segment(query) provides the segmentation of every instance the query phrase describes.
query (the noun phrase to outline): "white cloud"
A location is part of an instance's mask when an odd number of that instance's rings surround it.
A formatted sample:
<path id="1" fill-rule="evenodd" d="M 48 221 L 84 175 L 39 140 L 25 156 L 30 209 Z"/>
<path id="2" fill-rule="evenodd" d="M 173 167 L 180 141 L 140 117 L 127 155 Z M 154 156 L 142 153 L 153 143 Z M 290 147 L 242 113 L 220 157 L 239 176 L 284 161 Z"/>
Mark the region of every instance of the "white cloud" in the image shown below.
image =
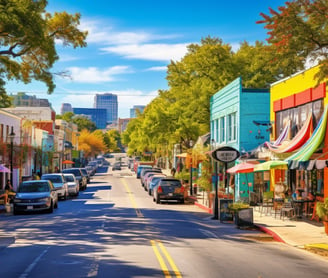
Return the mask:
<path id="1" fill-rule="evenodd" d="M 154 66 L 156 67 L 151 67 L 145 70 L 146 71 L 166 71 L 167 70 L 167 66 Z"/>
<path id="2" fill-rule="evenodd" d="M 125 57 L 131 59 L 140 59 L 156 61 L 165 61 L 176 60 L 174 61 L 180 60 L 186 53 L 188 44 L 182 43 L 180 44 L 146 44 L 140 45 L 136 44 L 124 45 L 120 45 L 109 47 L 103 48 L 100 50 L 110 53 L 114 53 Z"/>
<path id="3" fill-rule="evenodd" d="M 131 71 L 129 67 L 127 66 L 116 66 L 105 69 L 101 69 L 94 67 L 83 68 L 75 67 L 71 67 L 66 69 L 70 72 L 71 76 L 73 82 L 84 83 L 89 83 L 110 82 L 116 79 L 113 76 L 121 74 L 130 73 Z"/>

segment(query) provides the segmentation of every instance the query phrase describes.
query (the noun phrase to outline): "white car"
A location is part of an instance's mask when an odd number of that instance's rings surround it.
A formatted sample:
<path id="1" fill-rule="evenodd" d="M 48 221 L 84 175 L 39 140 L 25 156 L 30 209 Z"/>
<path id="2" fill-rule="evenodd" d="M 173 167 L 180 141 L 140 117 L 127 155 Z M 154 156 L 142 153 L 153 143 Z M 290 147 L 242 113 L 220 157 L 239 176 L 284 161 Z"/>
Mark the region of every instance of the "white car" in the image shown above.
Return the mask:
<path id="1" fill-rule="evenodd" d="M 49 174 L 44 174 L 41 176 L 41 180 L 47 180 L 51 181 L 57 192 L 58 198 L 61 198 L 65 200 L 68 198 L 68 188 L 67 183 L 64 178 L 63 174 L 59 173 L 53 173 Z"/>
<path id="2" fill-rule="evenodd" d="M 64 175 L 63 173 L 66 183 L 67 181 L 68 188 L 68 192 L 70 196 L 78 196 L 79 194 L 79 183 L 74 174 L 65 173 Z"/>

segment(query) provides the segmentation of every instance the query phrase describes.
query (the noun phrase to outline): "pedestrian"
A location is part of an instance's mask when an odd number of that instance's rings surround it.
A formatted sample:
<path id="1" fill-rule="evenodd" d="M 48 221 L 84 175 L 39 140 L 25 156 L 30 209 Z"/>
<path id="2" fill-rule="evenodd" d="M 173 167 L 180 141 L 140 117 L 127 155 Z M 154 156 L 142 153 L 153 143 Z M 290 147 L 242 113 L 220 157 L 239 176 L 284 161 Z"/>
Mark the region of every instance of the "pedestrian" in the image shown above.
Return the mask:
<path id="1" fill-rule="evenodd" d="M 171 170 L 171 174 L 174 178 L 176 171 L 177 170 L 173 167 Z"/>

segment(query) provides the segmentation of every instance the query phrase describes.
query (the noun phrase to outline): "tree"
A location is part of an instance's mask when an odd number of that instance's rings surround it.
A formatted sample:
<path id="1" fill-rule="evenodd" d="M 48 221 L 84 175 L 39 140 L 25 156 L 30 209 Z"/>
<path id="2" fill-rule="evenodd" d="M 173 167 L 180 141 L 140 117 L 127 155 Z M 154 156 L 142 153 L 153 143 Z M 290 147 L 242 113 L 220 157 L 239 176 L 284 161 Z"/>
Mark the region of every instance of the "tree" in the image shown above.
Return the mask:
<path id="1" fill-rule="evenodd" d="M 95 131 L 97 128 L 95 123 L 91 121 L 88 117 L 81 115 L 76 115 L 72 112 L 67 112 L 62 115 L 56 115 L 56 119 L 61 119 L 69 123 L 73 123 L 77 125 L 78 127 L 78 131 L 81 131 L 85 129 L 91 132 Z"/>
<path id="2" fill-rule="evenodd" d="M 286 2 L 284 6 L 279 7 L 277 11 L 270 8 L 268 14 L 261 13 L 263 20 L 258 21 L 259 24 L 265 24 L 265 29 L 269 29 L 267 41 L 270 45 L 269 51 L 272 57 L 271 62 L 272 69 L 279 69 L 282 76 L 288 76 L 305 68 L 308 62 L 313 63 L 317 62 L 320 66 L 320 70 L 316 76 L 319 85 L 328 74 L 328 54 L 327 50 L 328 42 L 328 30 L 327 26 L 328 20 L 327 16 L 328 12 L 328 1 L 324 0 L 298 0 L 294 1 Z"/>
<path id="3" fill-rule="evenodd" d="M 78 29 L 80 21 L 80 14 L 77 13 L 73 15 L 64 12 L 51 14 L 45 11 L 48 1 L 44 0 L 2 0 L 0 5 L 0 95 L 3 99 L 3 91 L 5 80 L 15 80 L 29 83 L 33 80 L 41 81 L 47 85 L 49 94 L 53 92 L 55 88 L 54 79 L 54 74 L 65 74 L 63 73 L 53 73 L 50 71 L 54 64 L 59 58 L 55 46 L 57 40 L 62 41 L 65 46 L 71 46 L 74 48 L 86 46 L 86 41 L 87 32 L 83 32 Z"/>
<path id="4" fill-rule="evenodd" d="M 79 137 L 79 150 L 83 150 L 85 157 L 94 157 L 102 152 L 106 149 L 106 147 L 103 141 L 102 134 L 100 135 L 101 131 L 96 131 L 92 133 L 91 133 L 87 130 L 82 130 Z"/>

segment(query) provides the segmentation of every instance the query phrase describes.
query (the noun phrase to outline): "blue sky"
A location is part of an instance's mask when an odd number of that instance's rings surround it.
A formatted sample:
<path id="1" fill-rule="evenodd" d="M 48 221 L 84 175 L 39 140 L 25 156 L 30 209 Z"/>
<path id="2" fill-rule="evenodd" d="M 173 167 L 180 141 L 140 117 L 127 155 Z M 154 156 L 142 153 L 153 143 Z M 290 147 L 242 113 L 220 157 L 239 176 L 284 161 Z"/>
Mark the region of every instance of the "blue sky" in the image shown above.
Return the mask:
<path id="1" fill-rule="evenodd" d="M 42 83 L 34 82 L 28 85 L 12 82 L 7 85 L 7 92 L 12 93 L 22 91 L 40 98 L 48 98 L 56 112 L 60 113 L 61 104 L 65 102 L 71 103 L 73 107 L 93 107 L 93 100 L 96 93 L 112 93 L 117 94 L 119 103 L 118 112 L 120 118 L 129 117 L 129 110 L 134 105 L 146 105 L 156 96 L 159 89 L 167 89 L 166 74 L 166 68 L 172 59 L 178 61 L 186 54 L 186 46 L 192 43 L 200 43 L 201 39 L 207 36 L 222 38 L 223 42 L 232 45 L 233 49 L 237 49 L 240 42 L 245 41 L 252 43 L 258 40 L 264 41 L 267 37 L 264 26 L 255 23 L 260 17 L 260 12 L 269 13 L 269 7 L 276 9 L 286 1 L 274 0 L 225 1 L 217 0 L 206 0 L 200 1 L 188 0 L 138 0 L 119 1 L 107 0 L 49 0 L 48 12 L 63 11 L 81 14 L 81 24 L 80 29 L 89 31 L 86 48 L 78 49 L 64 48 L 58 43 L 58 52 L 60 59 L 55 66 L 54 71 L 70 71 L 71 79 L 55 78 L 56 88 L 54 93 L 50 96 L 46 94 L 47 89 Z"/>

